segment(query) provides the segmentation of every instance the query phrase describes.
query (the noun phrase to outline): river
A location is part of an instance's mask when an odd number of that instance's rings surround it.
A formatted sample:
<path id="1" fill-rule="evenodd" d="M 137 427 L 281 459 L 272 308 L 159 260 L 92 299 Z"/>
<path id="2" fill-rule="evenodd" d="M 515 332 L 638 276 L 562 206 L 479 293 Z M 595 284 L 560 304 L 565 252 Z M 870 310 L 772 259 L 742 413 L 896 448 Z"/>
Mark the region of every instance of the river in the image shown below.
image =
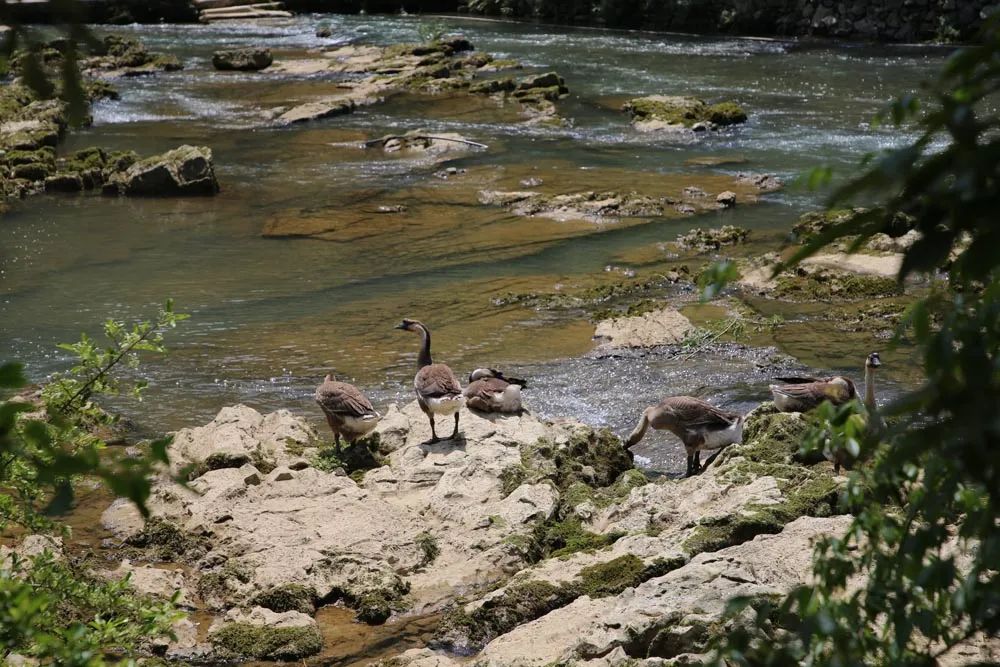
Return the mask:
<path id="1" fill-rule="evenodd" d="M 593 325 L 577 316 L 493 305 L 492 299 L 507 292 L 542 290 L 587 279 L 643 249 L 696 227 L 736 224 L 750 229 L 756 242 L 775 245 L 801 213 L 821 205 L 822 195 L 795 186 L 767 196 L 758 204 L 695 217 L 656 219 L 639 224 L 563 225 L 526 221 L 475 203 L 474 189 L 432 177 L 436 167 L 370 154 L 355 147 L 363 139 L 418 128 L 459 133 L 491 148 L 448 164 L 471 171 L 493 170 L 507 183 L 538 173 L 552 186 L 626 188 L 633 183 L 675 182 L 744 170 L 777 174 L 788 181 L 820 163 L 851 173 L 864 153 L 892 146 L 902 135 L 869 122 L 885 101 L 931 77 L 947 53 L 937 49 L 627 33 L 448 18 L 445 24 L 496 57 L 519 59 L 529 71 L 558 70 L 572 94 L 558 106 L 569 128 L 528 127 L 456 98 L 399 97 L 348 115 L 279 130 L 263 123 L 263 110 L 321 94 L 331 83 L 323 78 L 215 72 L 210 55 L 217 48 L 264 44 L 280 59 L 336 43 L 416 41 L 427 18 L 307 15 L 270 24 L 128 26 L 114 29 L 141 38 L 151 49 L 176 54 L 186 64 L 183 72 L 118 81 L 122 100 L 97 104 L 92 128 L 70 134 L 66 149 L 97 145 L 152 154 L 186 143 L 211 146 L 223 192 L 212 199 L 111 200 L 95 196 L 39 196 L 0 220 L 0 354 L 22 360 L 35 380 L 66 366 L 66 358 L 54 345 L 95 329 L 104 317 L 147 318 L 168 295 L 192 318 L 168 335 L 169 356 L 145 363 L 150 388 L 143 404 L 125 404 L 145 434 L 204 423 L 223 405 L 243 402 L 265 411 L 285 407 L 321 420 L 310 396 L 321 376 L 332 371 L 366 388 L 378 404 L 409 399 L 417 340 L 392 328 L 404 316 L 419 318 L 433 329 L 435 356 L 461 373 L 486 364 L 529 377 L 528 406 L 548 415 L 565 415 L 621 430 L 632 424 L 641 407 L 666 394 L 694 392 L 743 409 L 766 397 L 766 374 L 752 354 L 591 358 Z M 738 101 L 749 111 L 750 123 L 687 145 L 633 132 L 617 108 L 625 98 L 647 94 L 687 94 Z M 858 374 L 869 343 L 803 324 L 751 342 L 774 345 L 809 366 Z M 404 225 L 374 219 L 350 239 L 273 239 L 260 236 L 267 222 L 284 217 L 342 215 L 382 201 L 409 205 Z M 883 353 L 890 387 L 915 379 L 907 352 Z M 684 459 L 678 447 L 643 452 L 662 470 L 678 470 Z M 737 157 L 742 163 L 698 168 L 690 160 Z M 333 38 L 315 37 L 318 24 L 329 25 Z"/>

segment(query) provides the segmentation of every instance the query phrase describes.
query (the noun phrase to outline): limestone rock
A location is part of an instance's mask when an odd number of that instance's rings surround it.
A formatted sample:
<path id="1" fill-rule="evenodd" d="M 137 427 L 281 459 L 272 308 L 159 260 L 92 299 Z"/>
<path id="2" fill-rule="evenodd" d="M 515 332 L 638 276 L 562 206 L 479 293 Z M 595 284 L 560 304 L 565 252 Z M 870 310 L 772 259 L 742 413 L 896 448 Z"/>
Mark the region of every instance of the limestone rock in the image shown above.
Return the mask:
<path id="1" fill-rule="evenodd" d="M 122 194 L 128 196 L 170 196 L 215 195 L 219 190 L 219 185 L 215 175 L 212 159 L 212 152 L 209 148 L 185 145 L 160 155 L 151 157 L 134 164 L 122 173 L 116 173 L 105 187 L 105 194 Z"/>
<path id="2" fill-rule="evenodd" d="M 314 429 L 301 419 L 283 409 L 265 416 L 244 405 L 223 408 L 213 420 L 205 426 L 183 429 L 175 435 L 171 448 L 171 471 L 178 475 L 183 469 L 193 466 L 205 472 L 221 468 L 238 468 L 252 462 L 269 467 L 286 466 L 299 457 L 303 448 L 315 445 L 318 437 Z"/>
<path id="3" fill-rule="evenodd" d="M 270 49 L 263 47 L 249 47 L 236 49 L 216 51 L 213 55 L 212 60 L 213 67 L 218 70 L 257 71 L 265 69 L 272 64 L 273 58 Z"/>
<path id="4" fill-rule="evenodd" d="M 654 657 L 668 659 L 682 654 L 704 652 L 710 639 L 709 628 L 721 618 L 728 600 L 735 596 L 779 594 L 806 580 L 811 567 L 812 543 L 818 536 L 843 531 L 849 521 L 848 517 L 822 518 L 805 517 L 790 523 L 780 534 L 760 536 L 749 542 L 716 552 L 697 555 L 690 563 L 612 598 L 593 599 L 585 595 L 533 622 L 521 626 L 488 644 L 478 658 L 483 665 L 541 665 L 557 662 L 572 662 L 604 656 L 619 648 L 632 658 Z"/>
<path id="5" fill-rule="evenodd" d="M 166 599 L 170 598 L 179 591 L 180 595 L 177 601 L 179 605 L 189 607 L 193 606 L 193 598 L 191 592 L 187 587 L 183 570 L 179 568 L 166 569 L 148 565 L 136 566 L 127 559 L 121 563 L 117 569 L 107 573 L 111 579 L 122 579 L 128 576 L 130 585 L 138 592 Z"/>
<path id="6" fill-rule="evenodd" d="M 747 116 L 743 109 L 731 101 L 710 105 L 695 97 L 682 96 L 653 95 L 645 97 L 632 99 L 625 103 L 622 108 L 630 117 L 635 128 L 640 131 L 646 132 L 668 130 L 675 128 L 693 130 L 697 131 L 722 127 L 746 122 Z"/>
<path id="7" fill-rule="evenodd" d="M 636 316 L 616 318 L 599 322 L 594 333 L 595 340 L 599 340 L 604 347 L 615 348 L 651 347 L 679 343 L 695 328 L 686 317 L 673 308 L 664 308 Z"/>

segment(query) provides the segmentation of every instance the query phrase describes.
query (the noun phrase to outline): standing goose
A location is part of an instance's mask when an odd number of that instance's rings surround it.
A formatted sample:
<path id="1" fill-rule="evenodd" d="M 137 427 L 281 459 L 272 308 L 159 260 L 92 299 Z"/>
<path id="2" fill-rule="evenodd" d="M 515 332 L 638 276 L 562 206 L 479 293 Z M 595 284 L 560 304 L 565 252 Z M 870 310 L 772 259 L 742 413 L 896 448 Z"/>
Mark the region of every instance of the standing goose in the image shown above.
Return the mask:
<path id="1" fill-rule="evenodd" d="M 642 439 L 648 427 L 658 430 L 668 430 L 681 440 L 687 452 L 687 477 L 701 471 L 700 450 L 718 450 L 706 462 L 707 466 L 725 445 L 742 442 L 744 415 L 722 410 L 697 398 L 686 396 L 664 398 L 658 405 L 647 408 L 643 413 L 637 425 L 628 438 L 626 447 L 631 447 Z"/>
<path id="2" fill-rule="evenodd" d="M 380 415 L 373 407 L 370 401 L 361 391 L 351 384 L 334 380 L 333 375 L 327 375 L 322 384 L 316 389 L 315 399 L 321 408 L 334 435 L 334 444 L 339 447 L 341 434 L 349 444 L 370 432 L 378 423 Z"/>
<path id="3" fill-rule="evenodd" d="M 431 343 L 429 329 L 419 321 L 405 319 L 394 328 L 421 334 L 422 344 L 418 357 L 418 371 L 414 379 L 414 387 L 419 406 L 429 419 L 432 433 L 431 443 L 439 441 L 435 428 L 435 415 L 454 415 L 455 426 L 450 439 L 455 439 L 458 435 L 459 420 L 460 416 L 459 411 L 464 402 L 461 386 L 453 371 L 446 364 L 436 364 L 432 362 L 430 347 Z"/>
<path id="4" fill-rule="evenodd" d="M 481 368 L 473 371 L 469 377 L 469 383 L 465 389 L 464 394 L 469 408 L 484 412 L 517 413 L 521 411 L 521 389 L 528 384 L 525 380 L 505 377 L 503 373 L 494 369 Z"/>
<path id="5" fill-rule="evenodd" d="M 880 357 L 878 352 L 873 352 L 868 355 L 865 365 L 865 393 L 864 404 L 869 413 L 875 413 L 877 410 L 877 404 L 875 394 L 875 372 L 881 365 Z"/>

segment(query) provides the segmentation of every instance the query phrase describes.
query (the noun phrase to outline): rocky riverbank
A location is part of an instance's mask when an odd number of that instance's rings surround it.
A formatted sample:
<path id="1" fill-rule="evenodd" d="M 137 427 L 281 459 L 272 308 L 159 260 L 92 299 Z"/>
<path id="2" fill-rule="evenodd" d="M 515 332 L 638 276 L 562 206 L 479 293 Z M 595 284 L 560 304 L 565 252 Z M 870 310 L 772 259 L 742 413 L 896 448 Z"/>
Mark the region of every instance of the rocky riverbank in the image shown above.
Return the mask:
<path id="1" fill-rule="evenodd" d="M 585 659 L 610 655 L 669 658 L 703 652 L 720 626 L 725 601 L 732 593 L 776 594 L 807 577 L 809 537 L 841 528 L 843 519 L 819 518 L 834 514 L 838 481 L 827 462 L 800 461 L 795 458 L 807 421 L 763 406 L 748 418 L 746 443 L 728 449 L 703 475 L 691 479 L 651 481 L 633 465 L 619 438 L 571 420 L 542 421 L 531 415 L 485 417 L 463 410 L 461 438 L 431 445 L 425 418 L 414 403 L 389 409 L 372 437 L 348 451 L 335 451 L 307 422 L 284 411 L 264 416 L 243 405 L 225 409 L 209 424 L 177 433 L 170 448 L 171 468 L 156 481 L 149 505 L 153 516 L 145 523 L 130 505 L 117 501 L 104 514 L 103 523 L 116 534 L 117 550 L 126 558 L 109 576 L 131 573 L 133 585 L 144 593 L 167 596 L 180 589 L 182 605 L 211 612 L 212 620 L 180 622 L 178 640 L 166 647 L 167 658 L 206 661 L 246 658 L 286 660 L 314 655 L 338 637 L 323 637 L 312 616 L 318 606 L 334 604 L 355 609 L 359 623 L 392 623 L 414 615 L 445 614 L 429 648 L 399 657 L 402 661 L 474 654 L 494 664 L 544 664 L 560 659 Z M 767 564 L 774 566 L 734 588 L 710 583 Z M 185 562 L 182 568 L 152 569 L 137 562 Z M 186 488 L 172 480 L 178 475 L 191 480 Z M 648 613 L 652 608 L 674 610 L 658 616 Z M 691 594 L 703 603 L 685 608 Z"/>

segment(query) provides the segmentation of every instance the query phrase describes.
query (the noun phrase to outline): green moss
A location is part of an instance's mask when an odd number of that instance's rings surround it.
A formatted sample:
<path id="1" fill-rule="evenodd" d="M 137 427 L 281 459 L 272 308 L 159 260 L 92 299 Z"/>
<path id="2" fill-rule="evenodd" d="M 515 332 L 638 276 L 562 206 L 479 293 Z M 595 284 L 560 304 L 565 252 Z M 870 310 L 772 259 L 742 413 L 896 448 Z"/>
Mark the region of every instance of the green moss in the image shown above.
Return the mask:
<path id="1" fill-rule="evenodd" d="M 837 272 L 822 270 L 809 271 L 800 267 L 796 272 L 783 274 L 776 279 L 776 285 L 773 293 L 776 297 L 811 301 L 832 299 L 859 300 L 901 295 L 902 287 L 895 279 L 880 276 Z"/>
<path id="2" fill-rule="evenodd" d="M 603 508 L 627 498 L 633 489 L 643 486 L 650 481 L 641 470 L 633 469 L 624 471 L 613 484 L 607 487 L 596 489 L 581 482 L 576 482 L 570 485 L 563 493 L 561 499 L 561 505 L 566 508 L 574 508 L 584 503 L 590 502 L 594 507 Z"/>
<path id="3" fill-rule="evenodd" d="M 522 69 L 523 65 L 519 61 L 512 59 L 494 59 L 489 63 L 492 68 L 497 70 L 514 69 Z"/>
<path id="4" fill-rule="evenodd" d="M 380 624 L 385 622 L 392 614 L 392 602 L 396 599 L 381 591 L 372 591 L 365 593 L 354 600 L 354 605 L 357 610 L 357 616 L 358 620 L 370 624 Z"/>
<path id="5" fill-rule="evenodd" d="M 616 595 L 653 577 L 662 575 L 684 563 L 683 559 L 664 560 L 659 559 L 648 565 L 635 555 L 628 554 L 606 562 L 583 568 L 573 581 L 558 584 L 537 580 L 524 580 L 511 582 L 501 594 L 485 599 L 482 604 L 469 613 L 462 606 L 446 614 L 437 633 L 436 642 L 450 648 L 465 651 L 477 651 L 494 638 L 570 603 L 582 595 L 598 598 Z"/>
<path id="6" fill-rule="evenodd" d="M 238 589 L 240 584 L 248 583 L 251 579 L 253 574 L 252 567 L 248 564 L 231 558 L 219 569 L 203 573 L 198 580 L 197 589 L 199 596 L 212 608 L 224 606 Z"/>
<path id="7" fill-rule="evenodd" d="M 431 563 L 437 558 L 440 553 L 440 549 L 435 536 L 428 532 L 424 532 L 417 535 L 416 542 L 423 554 L 423 560 L 422 565 L 425 566 Z"/>
<path id="8" fill-rule="evenodd" d="M 544 581 L 530 580 L 512 583 L 500 595 L 487 599 L 471 613 L 459 608 L 447 614 L 439 627 L 436 637 L 438 643 L 450 647 L 460 647 L 464 651 L 477 651 L 494 638 L 501 635 L 526 622 L 536 619 L 553 610 L 564 606 L 580 595 L 574 587 L 556 585 Z"/>
<path id="9" fill-rule="evenodd" d="M 162 561 L 173 561 L 190 560 L 204 555 L 208 549 L 203 540 L 190 534 L 186 533 L 173 523 L 157 517 L 149 518 L 140 532 L 126 539 L 126 545 L 143 550 L 139 555 Z"/>
<path id="10" fill-rule="evenodd" d="M 365 473 L 369 470 L 377 468 L 386 464 L 386 459 L 380 452 L 381 443 L 379 433 L 373 433 L 366 437 L 340 447 L 332 446 L 321 446 L 312 457 L 311 465 L 320 470 L 330 472 L 340 468 L 358 483 L 362 482 Z"/>
<path id="11" fill-rule="evenodd" d="M 14 166 L 11 171 L 13 177 L 24 179 L 30 181 L 39 181 L 43 180 L 52 174 L 54 170 L 53 166 L 44 163 L 34 162 L 33 163 L 19 164 Z"/>
<path id="12" fill-rule="evenodd" d="M 526 482 L 537 483 L 547 478 L 561 490 L 565 490 L 578 481 L 590 486 L 603 487 L 614 483 L 623 472 L 632 469 L 632 460 L 620 439 L 608 429 L 598 430 L 583 428 L 578 430 L 564 443 L 558 445 L 544 438 L 521 449 L 522 465 L 526 472 Z"/>
<path id="13" fill-rule="evenodd" d="M 261 593 L 254 597 L 250 605 L 263 607 L 279 613 L 289 611 L 297 611 L 311 615 L 315 610 L 316 593 L 312 588 L 296 584 L 287 584 Z"/>
<path id="14" fill-rule="evenodd" d="M 545 522 L 536 526 L 533 532 L 533 539 L 538 556 L 533 560 L 540 560 L 545 557 L 562 557 L 581 551 L 598 549 L 608 546 L 621 537 L 623 533 L 614 532 L 606 534 L 596 534 L 585 529 L 578 517 L 571 517 L 560 521 L 553 521 Z"/>
<path id="15" fill-rule="evenodd" d="M 629 588 L 634 587 L 651 578 L 662 575 L 684 564 L 685 559 L 679 558 L 669 560 L 657 559 L 652 565 L 646 565 L 643 560 L 633 554 L 627 554 L 607 562 L 584 568 L 579 573 L 579 588 L 582 593 L 594 598 L 616 595 Z"/>
<path id="16" fill-rule="evenodd" d="M 723 102 L 709 106 L 703 101 L 697 98 L 688 96 L 652 96 L 629 100 L 622 109 L 629 113 L 633 119 L 640 121 L 659 121 L 674 125 L 689 127 L 701 122 L 709 122 L 719 125 L 728 125 L 745 122 L 748 118 L 742 108 L 732 102 Z"/>
<path id="17" fill-rule="evenodd" d="M 500 473 L 499 478 L 501 482 L 501 490 L 503 497 L 507 497 L 527 479 L 528 473 L 526 469 L 523 465 L 513 465 L 503 469 Z"/>
<path id="18" fill-rule="evenodd" d="M 221 657 L 229 659 L 248 658 L 271 660 L 296 660 L 319 653 L 323 645 L 322 638 L 317 628 L 313 625 L 301 627 L 274 627 L 253 625 L 248 623 L 230 623 L 224 625 L 210 636 L 210 641 Z"/>
<path id="19" fill-rule="evenodd" d="M 0 159 L 4 163 L 11 166 L 36 163 L 48 165 L 53 169 L 55 165 L 55 152 L 53 148 L 48 146 L 44 146 L 35 150 L 15 150 L 7 151 Z"/>

